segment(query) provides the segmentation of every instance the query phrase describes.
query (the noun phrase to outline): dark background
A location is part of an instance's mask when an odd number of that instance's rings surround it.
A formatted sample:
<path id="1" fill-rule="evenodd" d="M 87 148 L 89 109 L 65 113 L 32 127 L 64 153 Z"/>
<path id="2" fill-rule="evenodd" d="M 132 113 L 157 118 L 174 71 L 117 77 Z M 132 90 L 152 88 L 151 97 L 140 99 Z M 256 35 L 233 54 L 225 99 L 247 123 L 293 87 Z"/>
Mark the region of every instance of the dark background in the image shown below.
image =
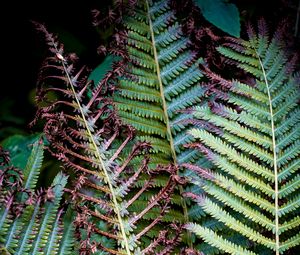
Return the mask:
<path id="1" fill-rule="evenodd" d="M 36 32 L 30 21 L 32 20 L 45 23 L 50 31 L 59 34 L 59 38 L 63 41 L 66 47 L 70 51 L 76 51 L 83 61 L 88 60 L 89 63 L 96 64 L 97 58 L 96 50 L 99 43 L 99 36 L 92 24 L 91 19 L 90 10 L 96 8 L 100 9 L 104 1 L 41 1 L 37 2 L 25 1 L 18 3 L 11 1 L 7 2 L 5 7 L 2 7 L 1 18 L 2 64 L 0 113 L 0 128 L 10 125 L 26 128 L 29 121 L 33 118 L 34 112 L 34 89 L 39 68 L 43 59 L 46 55 L 46 47 L 41 35 Z"/>
<path id="2" fill-rule="evenodd" d="M 1 41 L 3 45 L 1 47 L 1 62 L 0 123 L 0 140 L 12 133 L 28 131 L 27 125 L 33 119 L 35 110 L 34 105 L 34 89 L 40 64 L 46 55 L 46 47 L 41 35 L 36 32 L 31 24 L 30 20 L 34 20 L 40 22 L 45 23 L 50 31 L 59 35 L 60 40 L 64 42 L 65 48 L 69 51 L 74 51 L 80 56 L 82 63 L 87 63 L 92 68 L 101 62 L 101 58 L 96 53 L 98 46 L 103 38 L 92 25 L 91 9 L 105 9 L 112 2 L 108 0 L 76 1 L 55 1 L 24 1 L 20 3 L 13 1 L 2 3 L 1 10 Z M 298 2 L 297 0 L 291 0 L 263 1 L 239 0 L 234 2 L 240 10 L 243 28 L 246 19 L 250 19 L 255 22 L 259 17 L 264 17 L 272 25 L 276 24 L 284 18 L 290 17 L 291 23 L 290 33 L 294 33 L 293 21 L 295 24 Z"/>

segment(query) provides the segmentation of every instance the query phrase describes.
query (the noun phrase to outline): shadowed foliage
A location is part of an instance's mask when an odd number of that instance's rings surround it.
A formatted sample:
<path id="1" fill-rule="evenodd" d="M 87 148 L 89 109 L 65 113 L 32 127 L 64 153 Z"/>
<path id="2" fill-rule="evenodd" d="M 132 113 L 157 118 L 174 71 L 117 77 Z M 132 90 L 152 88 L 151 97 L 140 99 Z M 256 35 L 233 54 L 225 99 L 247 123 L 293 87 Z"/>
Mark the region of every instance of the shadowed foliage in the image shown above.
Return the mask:
<path id="1" fill-rule="evenodd" d="M 18 254 L 22 255 L 29 254 L 73 254 L 73 248 L 75 240 L 74 235 L 74 227 L 71 223 L 72 219 L 72 214 L 67 214 L 64 216 L 65 209 L 60 203 L 67 180 L 67 177 L 60 172 L 54 179 L 50 188 L 36 188 L 37 182 L 39 177 L 43 159 L 44 144 L 42 138 L 38 136 L 31 145 L 31 151 L 24 170 L 15 167 L 9 163 L 9 153 L 1 149 L 0 152 L 1 161 L 0 172 L 0 237 L 0 248 L 1 254 Z M 14 146 L 9 146 L 14 143 L 14 139 L 18 140 L 18 137 L 12 137 L 9 141 L 4 143 L 11 149 L 11 156 L 16 159 L 22 152 L 16 151 Z M 33 140 L 29 138 L 26 140 Z"/>

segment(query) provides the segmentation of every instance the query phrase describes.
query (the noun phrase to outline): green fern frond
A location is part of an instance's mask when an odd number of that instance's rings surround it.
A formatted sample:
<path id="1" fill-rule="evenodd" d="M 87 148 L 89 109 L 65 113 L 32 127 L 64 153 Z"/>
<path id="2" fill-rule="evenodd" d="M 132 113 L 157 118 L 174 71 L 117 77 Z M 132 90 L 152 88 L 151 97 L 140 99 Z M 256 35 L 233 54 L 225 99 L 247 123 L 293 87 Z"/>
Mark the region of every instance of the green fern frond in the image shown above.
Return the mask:
<path id="1" fill-rule="evenodd" d="M 45 246 L 44 250 L 46 255 L 57 254 L 57 253 L 59 249 L 59 241 L 60 241 L 62 236 L 61 235 L 62 226 L 61 221 L 61 215 L 63 211 L 61 210 L 60 210 L 53 224 L 53 227 L 50 233 Z"/>
<path id="2" fill-rule="evenodd" d="M 28 189 L 29 192 L 34 192 L 39 175 L 42 162 L 43 158 L 43 148 L 44 144 L 40 135 L 33 138 L 27 138 L 19 136 L 12 136 L 3 142 L 4 147 L 11 152 L 11 156 L 13 164 L 22 166 L 22 164 L 25 168 L 23 175 L 24 175 L 24 183 L 23 184 L 25 189 Z M 8 205 L 5 210 L 1 209 L 1 215 L 0 228 L 3 235 L 7 234 L 8 229 L 9 231 L 9 235 L 8 240 L 14 235 L 19 223 L 17 218 L 15 221 L 11 222 L 11 216 L 9 213 L 10 208 Z M 22 192 L 19 199 L 23 204 L 28 196 L 28 195 Z M 29 158 L 23 158 L 24 155 Z M 24 150 L 20 150 L 21 147 Z M 13 199 L 13 195 L 11 198 Z"/>
<path id="3" fill-rule="evenodd" d="M 185 113 L 180 112 L 180 111 L 199 102 L 204 95 L 204 89 L 197 84 L 203 75 L 199 70 L 198 63 L 194 58 L 192 52 L 188 50 L 188 44 L 189 40 L 182 35 L 181 29 L 176 20 L 174 13 L 170 8 L 169 3 L 162 1 L 152 1 L 140 1 L 136 10 L 136 14 L 125 20 L 125 25 L 128 30 L 128 38 L 129 42 L 127 46 L 129 57 L 132 62 L 129 66 L 127 71 L 132 79 L 124 78 L 120 78 L 118 90 L 114 95 L 114 99 L 118 112 L 124 121 L 132 125 L 139 131 L 138 138 L 147 139 L 153 146 L 153 153 L 152 158 L 155 159 L 155 157 L 164 158 L 177 163 L 182 153 L 188 150 L 182 146 L 190 139 L 186 133 L 189 125 L 182 126 L 180 131 L 172 127 L 171 123 Z M 197 155 L 186 154 L 185 157 L 186 162 L 197 160 Z M 162 150 L 161 144 L 165 144 Z"/>
<path id="4" fill-rule="evenodd" d="M 33 146 L 31 154 L 27 162 L 24 172 L 24 176 L 25 184 L 24 188 L 34 190 L 36 187 L 37 182 L 40 174 L 40 170 L 42 165 L 43 159 L 44 145 L 44 141 L 43 143 L 42 138 L 41 138 L 35 142 L 32 146 Z"/>
<path id="5" fill-rule="evenodd" d="M 44 209 L 43 215 L 40 223 L 37 229 L 38 229 L 35 235 L 35 239 L 29 254 L 38 254 L 40 251 L 45 249 L 46 255 L 49 249 L 53 249 L 52 245 L 55 245 L 55 240 L 52 240 L 53 236 L 52 237 L 53 231 L 57 233 L 59 226 L 59 219 L 62 212 L 59 211 L 59 207 L 62 196 L 64 191 L 63 190 L 67 182 L 67 177 L 60 172 L 54 179 L 52 185 L 52 190 L 54 198 L 51 202 L 46 202 Z M 51 245 L 50 248 L 46 246 Z M 51 241 L 53 243 L 47 243 Z"/>
<path id="6" fill-rule="evenodd" d="M 227 58 L 236 62 L 237 66 L 254 76 L 256 85 L 250 85 L 236 81 L 229 82 L 229 96 L 218 104 L 214 104 L 209 107 L 203 106 L 194 108 L 194 116 L 200 120 L 204 120 L 216 127 L 218 131 L 195 128 L 188 131 L 198 141 L 193 143 L 193 147 L 205 154 L 206 158 L 214 164 L 213 170 L 187 164 L 186 167 L 194 171 L 201 179 L 190 177 L 191 181 L 206 192 L 205 196 L 193 192 L 189 194 L 197 203 L 205 213 L 228 227 L 227 231 L 248 240 L 246 243 L 240 243 L 237 238 L 233 243 L 225 232 L 217 232 L 211 228 L 192 223 L 185 225 L 188 229 L 221 251 L 233 254 L 262 254 L 261 252 L 281 254 L 289 250 L 293 251 L 300 244 L 299 233 L 300 228 L 299 213 L 300 201 L 299 186 L 299 153 L 300 149 L 299 116 L 299 75 L 294 73 L 289 62 L 290 61 L 276 35 L 271 39 L 261 34 L 255 34 L 247 41 L 233 39 L 232 43 L 218 49 L 221 54 Z M 221 78 L 208 73 L 208 77 L 221 85 Z M 259 26 L 265 26 L 262 21 Z"/>
<path id="7" fill-rule="evenodd" d="M 57 255 L 73 255 L 75 253 L 74 248 L 76 243 L 74 238 L 75 228 L 73 222 L 74 218 L 73 214 L 74 214 L 71 209 L 71 207 L 69 207 L 65 214 L 64 218 L 62 219 L 63 221 L 63 232 L 61 233 L 62 237 L 60 243 L 59 249 L 57 253 Z"/>
<path id="8" fill-rule="evenodd" d="M 137 139 L 149 142 L 152 146 L 151 153 L 151 162 L 157 162 L 157 164 L 165 164 L 165 162 L 180 164 L 190 162 L 194 162 L 200 158 L 200 154 L 183 146 L 194 139 L 186 131 L 191 127 L 183 121 L 189 117 L 184 110 L 201 102 L 205 96 L 205 88 L 200 86 L 199 82 L 203 75 L 199 68 L 200 61 L 189 48 L 189 39 L 183 35 L 174 13 L 167 1 L 156 1 L 140 0 L 133 15 L 124 19 L 128 41 L 126 48 L 130 62 L 128 63 L 125 75 L 119 77 L 117 88 L 113 98 L 119 115 L 124 122 L 133 126 L 137 131 Z M 182 199 L 183 214 L 186 222 L 188 217 L 187 207 Z M 191 236 L 188 241 L 191 247 Z M 182 193 L 182 187 L 179 187 L 180 193 Z"/>
<path id="9" fill-rule="evenodd" d="M 20 171 L 20 176 L 24 176 L 24 182 L 20 183 L 19 189 L 17 182 L 13 184 L 14 188 L 10 190 L 9 186 L 1 189 L 2 195 L 6 193 L 10 196 L 1 199 L 0 212 L 0 217 L 4 218 L 4 225 L 0 228 L 1 238 L 0 242 L 2 247 L 13 255 L 39 255 L 54 255 L 58 254 L 59 249 L 63 250 L 64 254 L 73 254 L 75 240 L 73 223 L 68 219 L 69 227 L 62 223 L 63 214 L 63 209 L 59 208 L 65 185 L 66 185 L 67 177 L 61 173 L 56 176 L 51 187 L 47 189 L 36 191 L 36 184 L 40 174 L 40 169 L 42 165 L 44 144 L 41 136 L 36 136 L 34 143 L 30 145 L 31 153 L 27 160 L 26 166 L 22 174 Z M 18 154 L 23 153 L 22 151 L 17 151 L 12 149 L 11 154 L 13 158 L 19 158 Z M 15 216 L 16 210 L 15 205 L 21 206 L 22 211 L 18 212 L 18 217 Z M 65 225 L 67 229 L 73 229 L 67 234 L 62 232 Z M 8 206 L 7 199 L 13 200 L 14 204 Z M 1 174 L 5 174 L 6 168 L 0 170 Z M 28 138 L 23 141 L 25 143 L 32 138 Z M 15 142 L 12 137 L 11 142 Z M 7 211 L 2 209 L 7 207 Z M 65 219 L 70 216 L 65 215 Z"/>
<path id="10" fill-rule="evenodd" d="M 227 252 L 230 254 L 237 254 L 235 255 L 241 254 L 249 255 L 253 255 L 257 254 L 249 250 L 243 248 L 225 239 L 224 239 L 213 231 L 209 229 L 196 224 L 189 223 L 186 227 L 188 230 L 203 238 L 206 242 L 218 248 L 223 251 Z"/>

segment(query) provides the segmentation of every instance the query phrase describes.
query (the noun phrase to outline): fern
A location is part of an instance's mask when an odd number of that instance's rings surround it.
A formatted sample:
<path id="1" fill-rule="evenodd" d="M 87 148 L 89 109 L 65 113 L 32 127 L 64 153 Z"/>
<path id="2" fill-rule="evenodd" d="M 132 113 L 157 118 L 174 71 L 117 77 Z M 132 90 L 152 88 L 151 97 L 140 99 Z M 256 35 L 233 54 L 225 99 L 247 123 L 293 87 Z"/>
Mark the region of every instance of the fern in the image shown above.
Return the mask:
<path id="1" fill-rule="evenodd" d="M 124 22 L 128 35 L 126 48 L 128 52 L 130 63 L 127 68 L 127 73 L 120 78 L 118 89 L 114 96 L 114 100 L 119 114 L 124 121 L 132 125 L 139 131 L 138 138 L 150 142 L 153 147 L 153 159 L 162 162 L 166 161 L 178 163 L 193 161 L 198 158 L 194 152 L 181 146 L 192 139 L 186 134 L 187 127 L 178 122 L 188 117 L 183 113 L 179 111 L 198 102 L 204 93 L 204 89 L 196 84 L 202 76 L 198 68 L 197 62 L 192 52 L 187 49 L 189 41 L 183 36 L 174 14 L 167 1 L 156 1 L 152 4 L 148 1 L 139 1 L 134 16 L 126 18 Z"/>
<path id="2" fill-rule="evenodd" d="M 101 82 L 94 88 L 90 82 L 86 82 L 85 69 L 83 68 L 76 74 L 72 56 L 64 56 L 63 49 L 53 36 L 47 32 L 44 26 L 38 24 L 38 29 L 44 33 L 52 54 L 45 62 L 41 75 L 41 87 L 38 93 L 40 101 L 48 102 L 47 106 L 40 108 L 37 115 L 46 121 L 44 131 L 51 145 L 49 151 L 64 163 L 67 168 L 76 176 L 72 189 L 66 189 L 70 194 L 75 204 L 77 215 L 75 222 L 77 237 L 80 241 L 80 254 L 87 254 L 147 254 L 151 251 L 160 250 L 165 246 L 171 251 L 173 247 L 169 240 L 173 240 L 173 236 L 161 238 L 159 242 L 145 243 L 142 238 L 159 222 L 166 211 L 173 191 L 180 178 L 176 174 L 177 168 L 172 165 L 157 167 L 154 171 L 148 168 L 149 157 L 143 155 L 151 148 L 147 142 L 136 142 L 133 146 L 130 142 L 134 136 L 134 128 L 123 123 L 116 115 L 109 94 L 111 89 L 108 84 Z M 144 206 L 138 206 L 138 199 L 145 191 L 153 186 L 158 174 L 167 176 L 165 186 L 157 190 Z M 57 96 L 56 100 L 50 101 L 48 95 L 53 90 Z M 142 180 L 142 187 L 138 188 L 133 187 L 138 180 Z M 155 218 L 149 216 L 154 209 L 158 211 Z M 145 223 L 144 219 L 152 218 L 146 225 L 139 226 Z M 52 86 L 46 86 L 45 81 Z"/>
<path id="3" fill-rule="evenodd" d="M 187 143 L 193 141 L 193 137 L 186 133 L 189 128 L 189 115 L 182 111 L 202 101 L 206 89 L 198 84 L 202 76 L 198 66 L 200 62 L 188 48 L 189 39 L 184 36 L 168 1 L 138 1 L 133 15 L 124 19 L 124 24 L 127 37 L 125 43 L 126 58 L 128 62 L 124 73 L 118 77 L 116 88 L 113 98 L 118 114 L 124 122 L 133 126 L 137 131 L 137 139 L 151 144 L 151 162 L 158 164 L 167 164 L 171 163 L 179 165 L 183 163 L 199 161 L 200 156 L 198 152 L 182 146 Z M 177 206 L 176 210 L 183 211 L 183 216 L 180 220 L 184 222 L 188 222 L 188 211 L 184 199 L 172 200 Z M 183 188 L 179 186 L 179 193 L 183 193 Z M 190 247 L 192 240 L 189 235 L 188 240 Z M 120 53 L 113 48 L 113 52 Z"/>
<path id="4" fill-rule="evenodd" d="M 70 226 L 71 230 L 68 235 L 61 233 L 64 226 L 62 222 L 63 218 L 70 220 L 70 215 L 64 217 L 63 211 L 60 207 L 60 202 L 63 193 L 63 189 L 66 184 L 67 177 L 60 173 L 54 178 L 51 188 L 36 190 L 36 184 L 39 176 L 43 158 L 43 148 L 44 146 L 42 138 L 38 136 L 32 146 L 31 153 L 29 157 L 24 172 L 12 166 L 7 166 L 8 160 L 0 171 L 1 181 L 0 185 L 1 193 L 0 216 L 1 220 L 0 233 L 1 249 L 8 254 L 54 254 L 58 254 L 59 248 L 62 254 L 69 254 L 74 248 L 74 229 L 71 222 Z M 12 156 L 17 157 L 19 152 L 14 151 Z M 10 146 L 13 150 L 17 148 Z M 62 240 L 67 242 L 63 244 Z"/>
<path id="5" fill-rule="evenodd" d="M 213 104 L 209 107 L 203 106 L 195 107 L 194 114 L 196 118 L 206 121 L 215 126 L 215 130 L 194 128 L 190 132 L 197 141 L 190 146 L 204 153 L 214 166 L 213 170 L 199 166 L 188 164 L 184 165 L 205 180 L 195 178 L 190 180 L 205 190 L 206 195 L 198 195 L 191 192 L 186 195 L 193 198 L 205 212 L 224 224 L 236 237 L 230 240 L 222 233 L 196 223 L 187 223 L 186 228 L 220 250 L 231 254 L 274 254 L 283 254 L 300 244 L 299 229 L 300 225 L 299 210 L 300 201 L 299 190 L 299 105 L 299 74 L 294 72 L 294 59 L 287 56 L 281 44 L 280 34 L 277 32 L 271 39 L 268 34 L 265 23 L 260 21 L 258 35 L 250 26 L 248 30 L 249 40 L 232 39 L 232 42 L 218 49 L 220 53 L 256 79 L 254 86 L 236 80 L 227 81 L 208 70 L 206 75 L 215 83 L 219 83 L 220 88 L 229 89 L 228 96 L 218 103 Z M 248 242 L 242 243 L 243 238 Z"/>

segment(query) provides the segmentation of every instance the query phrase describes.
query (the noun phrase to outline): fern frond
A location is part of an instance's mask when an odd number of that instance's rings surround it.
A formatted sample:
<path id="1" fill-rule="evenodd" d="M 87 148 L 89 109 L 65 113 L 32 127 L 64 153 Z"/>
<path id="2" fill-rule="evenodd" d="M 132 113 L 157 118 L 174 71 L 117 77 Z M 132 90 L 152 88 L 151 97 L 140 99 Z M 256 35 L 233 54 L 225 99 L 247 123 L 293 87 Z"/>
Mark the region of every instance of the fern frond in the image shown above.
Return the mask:
<path id="1" fill-rule="evenodd" d="M 193 140 L 191 136 L 186 132 L 190 127 L 189 123 L 184 124 L 180 122 L 188 115 L 183 111 L 201 102 L 205 95 L 205 88 L 200 86 L 199 82 L 203 75 L 199 68 L 200 61 L 189 48 L 189 39 L 183 35 L 181 28 L 169 3 L 165 1 L 154 1 L 142 0 L 137 2 L 137 6 L 133 15 L 124 19 L 125 30 L 128 36 L 125 45 L 128 61 L 124 74 L 114 81 L 116 88 L 113 98 L 118 114 L 124 122 L 136 128 L 137 132 L 137 139 L 149 142 L 153 148 L 150 150 L 152 165 L 169 163 L 176 164 L 194 162 L 200 158 L 201 154 L 184 147 L 183 145 Z M 188 216 L 187 207 L 182 199 L 183 215 L 187 221 Z M 183 187 L 179 187 L 179 194 L 183 191 Z M 188 237 L 188 241 L 191 247 L 191 237 Z"/>
<path id="2" fill-rule="evenodd" d="M 40 173 L 40 169 L 42 164 L 44 143 L 41 136 L 37 136 L 34 143 L 31 146 L 31 153 L 28 159 L 24 172 L 24 182 L 11 182 L 12 173 L 7 172 L 6 168 L 0 170 L 3 178 L 1 184 L 5 185 L 1 195 L 7 193 L 6 198 L 1 199 L 0 210 L 0 217 L 4 219 L 4 223 L 1 227 L 1 247 L 13 254 L 29 254 L 33 255 L 42 254 L 49 254 L 57 255 L 59 249 L 63 249 L 68 254 L 74 251 L 74 232 L 70 232 L 68 236 L 61 231 L 64 227 L 62 222 L 63 210 L 60 206 L 60 201 L 62 197 L 64 188 L 66 184 L 67 177 L 61 173 L 56 176 L 51 187 L 47 189 L 36 190 L 36 183 Z M 12 156 L 18 158 L 17 154 L 24 152 L 12 151 Z M 61 248 L 65 246 L 61 240 L 67 240 L 71 245 L 66 244 L 66 248 Z M 69 221 L 68 228 L 72 228 L 73 223 Z M 7 204 L 7 197 L 14 203 Z M 23 172 L 19 172 L 15 169 L 22 179 Z M 12 185 L 12 189 L 7 184 Z M 13 169 L 11 166 L 7 169 Z"/>
<path id="3" fill-rule="evenodd" d="M 289 250 L 293 251 L 299 243 L 299 208 L 300 204 L 299 189 L 299 107 L 298 103 L 300 98 L 298 73 L 293 73 L 289 65 L 290 58 L 285 52 L 276 36 L 272 39 L 266 36 L 267 32 L 260 27 L 264 34 L 255 34 L 252 29 L 249 41 L 237 40 L 232 43 L 218 49 L 221 54 L 227 58 L 234 61 L 238 67 L 255 77 L 255 85 L 247 84 L 234 80 L 229 82 L 209 71 L 207 77 L 229 91 L 229 96 L 216 103 L 206 106 L 194 107 L 194 116 L 215 126 L 219 130 L 194 128 L 190 130 L 190 134 L 196 139 L 189 147 L 199 150 L 213 163 L 213 170 L 204 169 L 194 165 L 184 165 L 196 173 L 198 179 L 191 175 L 190 180 L 206 192 L 205 197 L 192 192 L 187 195 L 197 202 L 204 212 L 220 222 L 242 239 L 247 239 L 246 243 L 239 242 L 237 238 L 233 243 L 225 233 L 215 231 L 210 227 L 206 227 L 191 223 L 186 225 L 190 230 L 221 251 L 233 254 L 261 254 L 261 248 L 268 253 L 282 254 Z"/>
<path id="4" fill-rule="evenodd" d="M 61 241 L 62 233 L 61 234 L 62 230 L 63 227 L 61 223 L 61 215 L 63 212 L 62 208 L 58 213 L 55 220 L 53 224 L 53 227 L 50 233 L 46 244 L 44 250 L 46 255 L 51 255 L 49 254 L 57 253 L 59 249 L 59 241 Z M 72 223 L 71 224 L 72 226 Z"/>
<path id="5" fill-rule="evenodd" d="M 153 170 L 148 169 L 149 158 L 145 155 L 151 149 L 148 142 L 138 141 L 133 146 L 131 141 L 134 137 L 134 128 L 122 122 L 116 114 L 112 101 L 109 94 L 112 89 L 109 84 L 102 81 L 96 86 L 86 80 L 83 68 L 77 74 L 72 62 L 63 54 L 63 49 L 47 31 L 42 25 L 38 28 L 44 33 L 50 46 L 51 56 L 45 63 L 41 78 L 42 86 L 38 93 L 40 100 L 46 101 L 50 104 L 38 110 L 38 117 L 46 121 L 44 131 L 51 145 L 50 152 L 56 157 L 63 162 L 67 169 L 76 175 L 72 189 L 65 189 L 76 203 L 77 216 L 75 220 L 75 233 L 80 242 L 79 253 L 84 254 L 90 254 L 95 252 L 117 254 L 140 254 L 141 249 L 147 246 L 142 239 L 153 227 L 159 223 L 162 217 L 169 208 L 170 198 L 176 185 L 180 178 L 176 174 L 177 169 L 174 165 L 160 166 Z M 157 189 L 144 207 L 135 207 L 136 203 L 144 192 L 153 187 L 157 175 L 162 175 L 166 177 L 165 186 Z M 143 109 L 131 105 L 121 104 L 119 108 L 135 110 L 137 114 L 143 116 L 147 115 L 147 106 Z M 52 102 L 47 99 L 49 91 L 55 91 L 58 99 Z M 125 94 L 129 97 L 139 97 L 139 93 L 133 92 L 130 87 Z M 156 118 L 162 110 L 154 109 L 150 115 Z M 60 69 L 53 66 L 61 67 L 59 75 L 47 75 Z M 135 185 L 138 181 L 142 181 L 141 188 Z M 147 223 L 142 230 L 138 225 Z M 156 218 L 150 217 L 154 210 Z M 150 66 L 148 62 L 142 62 L 143 65 Z M 149 94 L 141 88 L 147 98 Z M 136 56 L 140 57 L 139 52 L 133 52 Z M 158 132 L 164 133 L 157 127 Z M 42 81 L 47 80 L 47 85 Z M 125 84 L 132 86 L 129 82 Z M 142 210 L 133 210 L 139 208 Z"/>
<path id="6" fill-rule="evenodd" d="M 61 173 L 54 178 L 52 185 L 54 187 L 51 191 L 53 198 L 52 202 L 46 202 L 44 212 L 40 224 L 36 233 L 36 238 L 32 246 L 31 250 L 31 254 L 36 254 L 40 251 L 46 249 L 46 253 L 49 245 L 54 245 L 47 242 L 51 241 L 55 243 L 55 241 L 50 239 L 55 238 L 52 236 L 49 237 L 50 233 L 56 232 L 59 224 L 60 217 L 62 212 L 58 210 L 63 193 L 63 189 L 67 182 L 67 177 Z"/>
<path id="7" fill-rule="evenodd" d="M 41 164 L 43 159 L 43 147 L 44 145 L 41 136 L 37 136 L 31 145 L 29 146 L 32 147 L 31 151 L 29 150 L 28 160 L 25 162 L 19 162 L 25 166 L 25 170 L 21 173 L 18 169 L 11 168 L 12 171 L 16 171 L 16 174 L 19 174 L 20 182 L 16 179 L 14 183 L 2 183 L 4 189 L 1 195 L 3 196 L 7 195 L 10 197 L 9 202 L 6 206 L 6 209 L 2 212 L 0 224 L 0 229 L 2 228 L 3 224 L 7 224 L 10 220 L 11 215 L 8 212 L 14 208 L 10 208 L 17 195 L 20 203 L 25 203 L 28 198 L 34 191 L 36 187 L 37 180 L 40 173 Z M 5 143 L 8 149 L 14 150 L 12 156 L 13 159 L 18 159 L 21 153 L 15 149 L 26 145 L 30 139 L 15 136 L 7 139 Z M 15 234 L 16 229 L 18 225 L 18 218 L 10 225 L 9 223 L 9 235 L 12 236 Z M 2 229 L 2 234 L 6 234 L 8 230 L 8 226 Z M 1 173 L 3 174 L 2 178 L 5 176 L 6 172 L 11 170 L 7 168 Z M 8 188 L 11 184 L 14 188 L 14 192 Z M 27 195 L 26 192 L 20 192 L 24 188 L 28 193 Z M 18 141 L 18 145 L 14 145 L 14 141 Z M 15 165 L 18 160 L 14 160 Z M 8 197 L 2 199 L 6 201 Z M 9 185 L 6 187 L 7 184 Z M 7 221 L 7 223 L 4 222 Z"/>
<path id="8" fill-rule="evenodd" d="M 202 237 L 206 242 L 218 248 L 223 251 L 227 252 L 231 254 L 244 254 L 255 255 L 256 253 L 249 251 L 251 250 L 244 249 L 233 243 L 225 239 L 224 239 L 213 231 L 207 228 L 202 227 L 202 226 L 190 223 L 186 225 L 186 227 L 189 231 L 193 232 L 197 235 Z"/>
<path id="9" fill-rule="evenodd" d="M 127 46 L 128 54 L 131 61 L 127 68 L 126 78 L 120 77 L 118 89 L 114 96 L 118 112 L 124 121 L 134 126 L 138 131 L 138 137 L 142 137 L 153 144 L 153 153 L 152 158 L 164 158 L 172 162 L 178 163 L 177 158 L 181 158 L 180 154 L 187 150 L 183 146 L 189 139 L 186 133 L 187 125 L 182 127 L 180 131 L 171 126 L 172 122 L 185 114 L 180 111 L 199 102 L 200 98 L 204 96 L 204 89 L 197 84 L 203 74 L 199 71 L 198 64 L 188 46 L 189 40 L 182 35 L 181 29 L 176 20 L 175 16 L 168 3 L 161 1 L 154 1 L 153 3 L 148 1 L 140 1 L 136 10 L 136 15 L 126 19 L 124 23 L 128 30 L 128 39 L 130 43 Z M 187 154 L 185 157 L 186 162 L 193 161 L 198 157 Z M 162 150 L 159 144 L 166 144 L 166 137 L 169 145 Z M 137 96 L 128 96 L 128 89 L 133 94 Z M 178 136 L 182 138 L 176 140 L 176 145 L 173 144 Z M 157 99 L 151 98 L 152 94 Z M 156 127 L 161 127 L 159 132 Z"/>
<path id="10" fill-rule="evenodd" d="M 44 144 L 42 140 L 41 141 L 41 137 L 39 140 L 35 142 L 32 146 L 33 146 L 31 154 L 27 162 L 26 166 L 24 170 L 24 179 L 25 183 L 24 188 L 34 190 L 36 187 L 36 185 L 42 164 L 43 160 Z"/>

